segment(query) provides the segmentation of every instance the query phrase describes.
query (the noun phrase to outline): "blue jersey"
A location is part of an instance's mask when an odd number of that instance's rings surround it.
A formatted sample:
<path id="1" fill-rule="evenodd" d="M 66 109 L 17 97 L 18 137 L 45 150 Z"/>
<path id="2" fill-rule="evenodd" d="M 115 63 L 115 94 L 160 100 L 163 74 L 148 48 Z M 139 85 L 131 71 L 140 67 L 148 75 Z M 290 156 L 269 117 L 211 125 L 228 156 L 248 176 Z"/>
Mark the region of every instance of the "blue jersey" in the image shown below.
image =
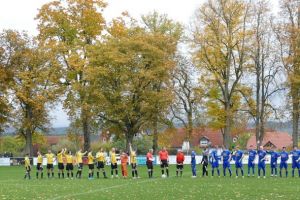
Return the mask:
<path id="1" fill-rule="evenodd" d="M 300 157 L 300 151 L 298 150 L 293 150 L 292 152 L 291 150 L 292 158 L 292 162 L 295 163 L 297 162 Z"/>
<path id="2" fill-rule="evenodd" d="M 271 152 L 271 163 L 277 163 L 278 158 L 280 155 L 276 152 Z"/>
<path id="3" fill-rule="evenodd" d="M 191 154 L 191 164 L 194 164 L 195 166 L 196 162 L 196 153 L 193 151 Z"/>
<path id="4" fill-rule="evenodd" d="M 255 150 L 251 150 L 247 153 L 249 154 L 248 160 L 249 162 L 253 162 L 255 159 L 257 152 Z"/>
<path id="5" fill-rule="evenodd" d="M 286 163 L 289 158 L 289 154 L 285 151 L 284 151 L 280 153 L 281 161 L 281 163 Z"/>
<path id="6" fill-rule="evenodd" d="M 243 151 L 239 150 L 238 150 L 235 155 L 235 162 L 238 163 L 243 162 L 241 160 L 243 155 Z"/>
<path id="7" fill-rule="evenodd" d="M 229 150 L 225 150 L 222 152 L 223 162 L 229 162 L 231 152 Z"/>
<path id="8" fill-rule="evenodd" d="M 262 150 L 259 150 L 258 153 L 259 161 L 257 162 L 265 162 L 265 159 L 264 159 L 266 155 L 266 151 Z"/>
<path id="9" fill-rule="evenodd" d="M 218 163 L 219 158 L 217 154 L 217 151 L 215 150 L 214 149 L 211 153 L 211 162 L 214 163 Z"/>

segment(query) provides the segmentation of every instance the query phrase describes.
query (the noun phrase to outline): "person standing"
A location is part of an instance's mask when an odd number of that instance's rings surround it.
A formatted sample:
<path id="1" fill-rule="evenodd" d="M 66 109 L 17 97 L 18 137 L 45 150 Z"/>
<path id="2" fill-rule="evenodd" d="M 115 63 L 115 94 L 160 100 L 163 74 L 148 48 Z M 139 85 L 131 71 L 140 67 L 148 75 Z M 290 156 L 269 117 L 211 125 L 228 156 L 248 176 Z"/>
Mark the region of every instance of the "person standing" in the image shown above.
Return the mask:
<path id="1" fill-rule="evenodd" d="M 88 154 L 88 164 L 89 170 L 88 179 L 91 179 L 89 180 L 93 179 L 94 175 L 94 159 L 95 159 L 93 155 L 92 156 L 92 152 L 91 150 Z"/>
<path id="2" fill-rule="evenodd" d="M 232 173 L 230 164 L 231 156 L 231 152 L 227 149 L 224 147 L 223 148 L 222 156 L 223 162 L 223 174 L 225 178 L 226 174 L 226 169 L 228 169 L 230 177 L 232 176 Z"/>
<path id="3" fill-rule="evenodd" d="M 71 179 L 73 179 L 73 171 L 74 167 L 73 164 L 74 158 L 72 154 L 72 150 L 71 152 L 70 150 L 66 156 L 67 165 L 66 166 L 67 176 L 69 179 L 71 174 Z"/>
<path id="4" fill-rule="evenodd" d="M 55 156 L 50 149 L 49 149 L 47 154 L 45 155 L 47 159 L 47 174 L 49 179 L 50 177 L 50 171 L 52 174 L 52 178 L 54 177 L 53 164 L 55 157 Z"/>
<path id="5" fill-rule="evenodd" d="M 262 169 L 263 173 L 263 177 L 266 178 L 265 174 L 265 170 L 266 164 L 265 166 L 266 156 L 266 152 L 263 147 L 264 146 L 260 146 L 260 148 L 258 152 L 258 178 L 260 178 L 261 172 Z"/>
<path id="6" fill-rule="evenodd" d="M 288 166 L 287 162 L 289 158 L 289 155 L 286 151 L 286 147 L 284 147 L 283 146 L 282 151 L 280 154 L 281 161 L 280 162 L 280 177 L 282 177 L 282 170 L 284 167 L 286 174 L 286 178 L 288 175 Z"/>
<path id="7" fill-rule="evenodd" d="M 297 168 L 299 178 L 300 176 L 300 152 L 296 146 L 295 146 L 293 151 L 291 151 L 292 159 L 292 177 L 294 177 L 295 173 L 295 169 Z"/>
<path id="8" fill-rule="evenodd" d="M 235 155 L 235 160 L 236 174 L 236 178 L 238 178 L 239 177 L 238 172 L 239 168 L 240 169 L 242 177 L 243 179 L 244 177 L 244 173 L 242 160 L 243 160 L 244 155 L 243 151 L 239 149 L 239 145 L 238 147 L 237 145 Z"/>
<path id="9" fill-rule="evenodd" d="M 65 155 L 65 153 L 66 149 L 62 149 L 62 150 L 58 152 L 57 156 L 58 166 L 58 176 L 60 179 L 61 175 L 62 173 L 62 178 L 64 178 L 64 167 L 63 158 Z"/>
<path id="10" fill-rule="evenodd" d="M 219 162 L 220 159 L 217 153 L 217 148 L 219 147 L 215 147 L 215 148 L 211 153 L 210 158 L 210 162 L 212 166 L 212 176 L 213 178 L 215 169 L 217 170 L 218 176 L 219 177 L 220 177 Z"/>
<path id="11" fill-rule="evenodd" d="M 169 157 L 168 152 L 164 146 L 160 152 L 159 150 L 159 156 L 161 165 L 161 169 L 162 177 L 164 177 L 165 170 L 166 170 L 166 174 L 168 178 L 169 176 L 169 171 L 168 167 Z"/>
<path id="12" fill-rule="evenodd" d="M 122 177 L 126 179 L 128 176 L 128 172 L 127 168 L 128 162 L 128 156 L 126 152 L 124 151 L 123 150 L 120 157 L 121 161 L 121 165 Z"/>
<path id="13" fill-rule="evenodd" d="M 132 178 L 139 178 L 137 168 L 137 163 L 136 152 L 137 151 L 133 150 L 131 143 L 130 146 L 130 160 L 131 166 Z"/>
<path id="14" fill-rule="evenodd" d="M 181 178 L 183 174 L 183 171 L 185 157 L 184 154 L 181 149 L 179 149 L 177 154 L 176 157 L 176 162 L 177 164 L 176 169 L 177 167 L 176 173 L 177 178 L 180 171 L 180 174 Z"/>
<path id="15" fill-rule="evenodd" d="M 37 168 L 36 177 L 38 180 L 39 174 L 40 173 L 42 179 L 43 177 L 43 164 L 42 166 L 43 161 L 43 157 L 41 153 L 40 152 L 39 150 L 37 153 L 38 157 L 37 155 L 37 165 L 36 170 Z"/>
<path id="16" fill-rule="evenodd" d="M 207 149 L 205 149 L 203 153 L 202 159 L 200 163 L 201 165 L 202 163 L 202 177 L 206 176 L 204 175 L 208 176 L 208 171 L 207 166 L 208 168 L 209 161 L 208 157 L 209 153 Z"/>
<path id="17" fill-rule="evenodd" d="M 97 178 L 101 177 L 100 176 L 100 171 L 101 169 L 104 177 L 105 178 L 107 178 L 105 170 L 105 155 L 102 148 L 100 148 L 96 155 L 97 165 L 97 170 L 98 168 L 97 174 Z"/>
<path id="18" fill-rule="evenodd" d="M 29 158 L 29 154 L 26 154 L 24 161 L 25 167 L 25 174 L 24 178 L 25 180 L 28 176 L 28 179 L 31 179 L 30 173 L 31 169 L 30 159 Z"/>
<path id="19" fill-rule="evenodd" d="M 76 154 L 76 161 L 78 168 L 76 175 L 76 178 L 81 178 L 82 174 L 83 166 L 83 161 L 82 157 L 88 152 L 86 150 L 83 154 L 82 151 L 82 149 L 80 149 Z"/>
<path id="20" fill-rule="evenodd" d="M 153 160 L 154 162 L 153 153 L 153 149 L 149 149 L 149 151 L 146 156 L 146 163 L 148 171 L 148 176 L 149 178 L 153 178 Z"/>
<path id="21" fill-rule="evenodd" d="M 277 162 L 280 155 L 275 151 L 271 151 L 270 154 L 271 152 L 271 159 L 270 163 L 271 171 L 271 177 L 275 176 L 276 178 L 277 174 Z"/>
<path id="22" fill-rule="evenodd" d="M 115 173 L 115 177 L 119 178 L 118 177 L 118 171 L 117 160 L 115 148 L 112 148 L 112 149 L 110 153 L 111 169 L 111 178 L 114 178 L 114 171 Z"/>
<path id="23" fill-rule="evenodd" d="M 197 177 L 196 170 L 196 155 L 195 151 L 192 151 L 191 154 L 191 164 L 192 174 L 192 178 L 196 178 Z"/>
<path id="24" fill-rule="evenodd" d="M 257 152 L 253 149 L 253 145 L 250 145 L 250 149 L 248 151 L 248 177 L 250 177 L 250 174 L 252 168 L 252 176 L 255 176 L 255 163 L 254 163 Z"/>

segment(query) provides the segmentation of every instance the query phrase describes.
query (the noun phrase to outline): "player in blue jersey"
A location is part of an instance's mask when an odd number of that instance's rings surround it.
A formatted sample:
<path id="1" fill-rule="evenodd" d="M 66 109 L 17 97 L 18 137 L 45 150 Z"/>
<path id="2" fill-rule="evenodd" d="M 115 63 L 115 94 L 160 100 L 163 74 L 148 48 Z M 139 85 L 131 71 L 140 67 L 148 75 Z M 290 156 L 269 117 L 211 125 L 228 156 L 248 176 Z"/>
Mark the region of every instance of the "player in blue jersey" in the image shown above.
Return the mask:
<path id="1" fill-rule="evenodd" d="M 292 176 L 293 178 L 295 174 L 295 170 L 297 167 L 299 178 L 300 176 L 300 152 L 296 146 L 295 146 L 293 151 L 291 151 L 292 159 Z"/>
<path id="2" fill-rule="evenodd" d="M 191 157 L 191 162 L 192 174 L 192 178 L 196 178 L 196 153 L 193 151 L 192 150 Z"/>
<path id="3" fill-rule="evenodd" d="M 287 171 L 288 166 L 287 162 L 289 158 L 289 155 L 286 151 L 286 147 L 284 147 L 283 146 L 282 151 L 280 154 L 281 161 L 280 164 L 280 177 L 282 177 L 282 169 L 285 168 L 286 176 L 287 178 L 288 174 L 288 169 Z"/>
<path id="4" fill-rule="evenodd" d="M 276 151 L 272 151 L 270 152 L 271 156 L 270 166 L 271 168 L 271 177 L 275 176 L 276 178 L 277 174 L 277 162 L 279 157 L 280 157 L 279 153 L 276 152 Z"/>
<path id="5" fill-rule="evenodd" d="M 248 151 L 248 177 L 250 176 L 250 172 L 252 168 L 252 176 L 256 175 L 255 174 L 255 163 L 254 163 L 257 152 L 254 150 L 253 149 L 253 145 L 251 145 L 249 150 Z"/>
<path id="6" fill-rule="evenodd" d="M 217 154 L 217 146 L 216 149 L 213 150 L 210 155 L 210 162 L 212 166 L 212 178 L 214 175 L 214 171 L 216 168 L 219 177 L 220 177 L 219 162 L 220 159 L 218 155 Z"/>
<path id="7" fill-rule="evenodd" d="M 236 148 L 235 157 L 235 161 L 236 173 L 236 177 L 237 179 L 239 175 L 238 174 L 239 169 L 240 169 L 242 177 L 244 178 L 244 174 L 242 161 L 244 156 L 244 152 L 241 150 L 239 150 L 239 146 L 237 146 Z"/>
<path id="8" fill-rule="evenodd" d="M 223 174 L 225 178 L 226 174 L 226 169 L 228 169 L 230 176 L 231 178 L 232 174 L 231 167 L 230 168 L 231 152 L 229 150 L 224 147 L 223 148 L 222 156 L 223 162 Z"/>
<path id="9" fill-rule="evenodd" d="M 263 173 L 263 177 L 266 178 L 265 173 L 266 175 L 266 169 L 265 171 L 266 165 L 265 163 L 266 159 L 266 154 L 267 154 L 263 147 L 264 146 L 260 146 L 260 149 L 258 151 L 258 178 L 260 178 L 261 172 L 262 169 Z"/>

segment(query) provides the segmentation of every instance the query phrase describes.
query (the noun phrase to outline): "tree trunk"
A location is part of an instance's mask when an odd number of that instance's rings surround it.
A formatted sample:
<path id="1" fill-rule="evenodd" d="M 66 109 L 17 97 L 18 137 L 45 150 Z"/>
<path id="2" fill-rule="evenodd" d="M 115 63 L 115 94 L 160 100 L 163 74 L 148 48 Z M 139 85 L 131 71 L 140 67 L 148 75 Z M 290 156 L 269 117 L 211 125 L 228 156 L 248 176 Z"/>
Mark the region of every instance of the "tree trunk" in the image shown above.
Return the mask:
<path id="1" fill-rule="evenodd" d="M 81 117 L 83 131 L 84 141 L 84 151 L 89 151 L 90 149 L 90 130 L 88 121 L 88 117 L 85 110 L 83 109 L 85 108 L 82 108 Z"/>
<path id="2" fill-rule="evenodd" d="M 259 65 L 258 60 L 256 60 L 256 106 L 255 121 L 256 133 L 256 145 L 258 150 L 260 143 L 260 125 L 260 115 L 261 117 L 260 108 L 261 103 L 260 100 L 260 85 L 261 87 L 260 78 L 260 70 L 261 72 Z M 256 59 L 258 59 L 257 57 Z"/>
<path id="3" fill-rule="evenodd" d="M 132 131 L 128 131 L 126 134 L 126 151 L 129 152 L 130 150 L 130 144 L 132 144 L 133 138 L 136 133 Z"/>
<path id="4" fill-rule="evenodd" d="M 230 103 L 228 102 L 226 102 L 225 109 L 226 116 L 225 117 L 225 125 L 223 138 L 224 142 L 223 140 L 224 146 L 228 149 L 230 147 L 231 141 L 231 119 L 232 121 L 231 117 L 230 108 Z"/>
<path id="5" fill-rule="evenodd" d="M 187 141 L 190 142 L 191 142 L 192 138 L 193 124 L 193 120 L 192 111 L 191 111 L 187 113 L 188 120 L 188 124 L 187 137 Z"/>
<path id="6" fill-rule="evenodd" d="M 298 148 L 298 140 L 299 122 L 299 103 L 298 88 L 295 88 L 295 87 L 293 84 L 291 89 L 292 97 L 292 112 L 293 130 L 292 136 L 293 140 L 293 146 L 297 146 Z"/>
<path id="7" fill-rule="evenodd" d="M 32 133 L 30 129 L 31 128 L 26 128 L 25 132 L 26 136 L 26 141 L 25 152 L 28 153 L 30 157 L 33 156 L 33 152 L 32 137 Z"/>
<path id="8" fill-rule="evenodd" d="M 152 146 L 153 150 L 153 153 L 156 154 L 158 150 L 158 133 L 157 120 L 154 120 L 153 125 L 153 148 Z"/>

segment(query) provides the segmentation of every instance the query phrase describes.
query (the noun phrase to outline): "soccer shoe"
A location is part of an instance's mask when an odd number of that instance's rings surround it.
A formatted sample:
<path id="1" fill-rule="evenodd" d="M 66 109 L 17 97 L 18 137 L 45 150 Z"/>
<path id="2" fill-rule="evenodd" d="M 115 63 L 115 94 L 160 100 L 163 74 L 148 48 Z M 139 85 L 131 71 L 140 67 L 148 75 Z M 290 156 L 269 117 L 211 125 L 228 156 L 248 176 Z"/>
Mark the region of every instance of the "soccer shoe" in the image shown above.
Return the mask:
<path id="1" fill-rule="evenodd" d="M 238 176 L 235 177 L 238 178 Z"/>
<path id="2" fill-rule="evenodd" d="M 192 178 L 196 178 L 198 176 L 192 176 Z"/>
<path id="3" fill-rule="evenodd" d="M 271 174 L 271 177 L 273 177 L 273 174 Z"/>
<path id="4" fill-rule="evenodd" d="M 258 180 L 260 177 L 261 176 L 258 176 Z"/>
<path id="5" fill-rule="evenodd" d="M 266 177 L 267 176 L 262 177 L 265 179 Z"/>
<path id="6" fill-rule="evenodd" d="M 244 178 L 244 176 L 241 177 Z"/>
<path id="7" fill-rule="evenodd" d="M 112 174 L 111 178 L 113 179 L 114 177 Z"/>

